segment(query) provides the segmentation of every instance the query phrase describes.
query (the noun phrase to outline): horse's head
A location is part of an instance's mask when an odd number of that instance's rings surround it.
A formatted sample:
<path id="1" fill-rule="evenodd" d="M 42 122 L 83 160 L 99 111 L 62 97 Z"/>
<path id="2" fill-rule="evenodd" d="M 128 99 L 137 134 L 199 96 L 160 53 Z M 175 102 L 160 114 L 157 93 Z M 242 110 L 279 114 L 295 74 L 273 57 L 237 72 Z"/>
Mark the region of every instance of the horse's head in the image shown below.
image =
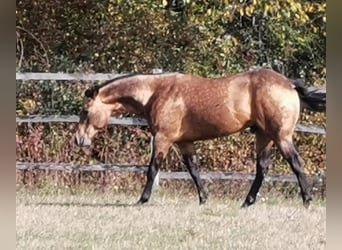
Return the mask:
<path id="1" fill-rule="evenodd" d="M 80 114 L 80 118 L 77 131 L 75 136 L 76 144 L 81 147 L 86 146 L 90 146 L 92 138 L 101 130 L 103 130 L 107 125 L 111 116 L 118 113 L 122 110 L 122 106 L 119 102 L 113 103 L 104 103 L 99 94 L 99 86 L 95 84 L 95 86 L 86 90 L 85 95 L 87 97 L 87 101 L 83 109 Z"/>

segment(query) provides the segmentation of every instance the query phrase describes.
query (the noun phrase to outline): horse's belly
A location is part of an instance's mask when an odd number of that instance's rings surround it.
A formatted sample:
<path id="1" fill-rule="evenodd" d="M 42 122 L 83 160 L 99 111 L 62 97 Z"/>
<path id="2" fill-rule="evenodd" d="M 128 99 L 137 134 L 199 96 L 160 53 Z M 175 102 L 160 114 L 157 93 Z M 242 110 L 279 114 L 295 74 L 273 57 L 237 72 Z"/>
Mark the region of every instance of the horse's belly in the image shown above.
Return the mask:
<path id="1" fill-rule="evenodd" d="M 192 115 L 183 120 L 182 127 L 182 139 L 191 141 L 192 140 L 201 140 L 212 139 L 218 137 L 229 135 L 237 132 L 249 126 L 249 119 L 244 118 L 241 113 L 239 118 L 229 112 L 226 112 L 213 116 L 213 114 L 207 116 L 197 115 Z"/>

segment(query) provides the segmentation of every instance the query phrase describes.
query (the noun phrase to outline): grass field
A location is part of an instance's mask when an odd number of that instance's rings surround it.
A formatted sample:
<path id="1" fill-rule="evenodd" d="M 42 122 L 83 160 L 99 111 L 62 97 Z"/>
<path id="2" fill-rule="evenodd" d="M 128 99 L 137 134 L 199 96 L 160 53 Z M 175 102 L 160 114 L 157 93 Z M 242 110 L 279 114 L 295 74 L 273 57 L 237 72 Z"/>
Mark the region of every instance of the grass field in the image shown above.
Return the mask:
<path id="1" fill-rule="evenodd" d="M 134 206 L 139 194 L 120 194 L 109 192 L 80 191 L 73 195 L 68 192 L 58 192 L 53 194 L 39 191 L 17 191 L 16 227 L 17 243 L 17 249 L 235 249 L 292 249 L 324 249 L 326 242 L 326 213 L 325 202 L 315 202 L 309 210 L 303 208 L 300 199 L 286 200 L 281 197 L 269 199 L 265 201 L 260 200 L 253 206 L 247 209 L 239 209 L 240 202 L 224 199 L 210 198 L 205 206 L 199 206 L 196 196 L 167 193 L 162 190 L 155 192 L 150 204 L 139 206 Z"/>

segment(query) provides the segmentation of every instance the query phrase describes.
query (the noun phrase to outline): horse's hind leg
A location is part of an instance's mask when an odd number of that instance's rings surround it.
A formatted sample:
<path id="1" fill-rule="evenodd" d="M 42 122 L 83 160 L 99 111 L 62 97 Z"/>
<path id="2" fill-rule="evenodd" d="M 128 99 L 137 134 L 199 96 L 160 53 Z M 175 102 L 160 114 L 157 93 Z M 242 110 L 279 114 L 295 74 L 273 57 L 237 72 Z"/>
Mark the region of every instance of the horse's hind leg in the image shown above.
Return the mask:
<path id="1" fill-rule="evenodd" d="M 161 163 L 166 156 L 171 145 L 171 144 L 167 139 L 160 135 L 156 135 L 153 141 L 151 158 L 147 173 L 147 181 L 144 189 L 140 199 L 139 198 L 138 204 L 142 204 L 148 202 L 151 196 L 153 185 Z"/>
<path id="2" fill-rule="evenodd" d="M 256 146 L 257 158 L 256 171 L 256 175 L 250 190 L 243 204 L 242 203 L 242 207 L 247 207 L 255 203 L 257 194 L 262 184 L 262 182 L 268 171 L 269 166 L 271 162 L 271 150 L 273 143 L 273 142 L 270 138 L 260 131 L 256 131 Z"/>
<path id="3" fill-rule="evenodd" d="M 199 198 L 199 202 L 200 204 L 204 204 L 208 198 L 208 194 L 204 188 L 202 180 L 200 179 L 198 158 L 195 153 L 195 151 L 193 143 L 179 143 L 178 145 L 182 154 L 183 162 L 186 166 L 196 186 L 198 193 Z"/>
<path id="4" fill-rule="evenodd" d="M 299 184 L 303 201 L 305 207 L 309 206 L 312 199 L 310 192 L 310 189 L 307 178 L 304 172 L 304 163 L 298 152 L 293 144 L 292 139 L 282 139 L 277 142 L 277 146 L 278 146 L 284 158 L 287 160 L 291 167 L 293 171 L 297 177 Z"/>

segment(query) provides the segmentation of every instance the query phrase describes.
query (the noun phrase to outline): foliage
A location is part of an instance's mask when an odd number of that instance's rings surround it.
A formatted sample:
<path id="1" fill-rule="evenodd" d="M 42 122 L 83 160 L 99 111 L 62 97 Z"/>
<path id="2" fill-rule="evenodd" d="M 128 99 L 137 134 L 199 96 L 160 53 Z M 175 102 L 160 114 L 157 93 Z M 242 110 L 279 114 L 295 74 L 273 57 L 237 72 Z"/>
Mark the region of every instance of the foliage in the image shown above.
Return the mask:
<path id="1" fill-rule="evenodd" d="M 313 73 L 321 78 L 325 78 L 325 13 L 326 5 L 325 1 L 310 1 L 278 0 L 271 3 L 265 0 L 240 1 L 236 0 L 224 1 L 189 1 L 181 12 L 173 12 L 167 9 L 159 1 L 123 1 L 119 0 L 97 1 L 53 1 L 32 0 L 28 1 L 17 1 L 17 38 L 18 42 L 17 69 L 23 71 L 66 71 L 129 72 L 133 71 L 146 72 L 156 67 L 169 71 L 184 71 L 209 76 L 232 73 L 258 66 L 269 66 L 292 77 L 299 77 L 301 73 L 312 83 Z"/>

